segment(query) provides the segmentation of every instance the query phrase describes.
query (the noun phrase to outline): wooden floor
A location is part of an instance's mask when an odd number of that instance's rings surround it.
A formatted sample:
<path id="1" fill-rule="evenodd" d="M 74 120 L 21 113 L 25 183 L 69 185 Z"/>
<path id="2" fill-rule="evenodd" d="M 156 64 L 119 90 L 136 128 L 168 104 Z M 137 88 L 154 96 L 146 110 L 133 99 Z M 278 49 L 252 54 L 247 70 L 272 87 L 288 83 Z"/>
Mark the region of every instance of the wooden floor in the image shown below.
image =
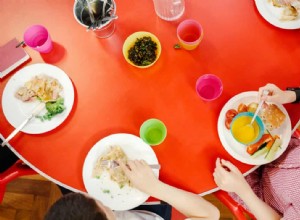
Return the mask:
<path id="1" fill-rule="evenodd" d="M 15 180 L 8 184 L 4 198 L 0 206 L 0 220 L 42 220 L 45 213 L 48 209 L 57 199 L 61 197 L 60 191 L 56 185 L 49 181 L 39 175 L 33 175 L 19 178 Z M 203 197 L 208 200 L 214 204 L 220 209 L 221 213 L 221 220 L 230 220 L 235 219 L 223 204 L 218 201 L 218 199 L 211 195 Z M 178 213 L 174 209 L 172 220 L 183 220 L 184 218 Z"/>

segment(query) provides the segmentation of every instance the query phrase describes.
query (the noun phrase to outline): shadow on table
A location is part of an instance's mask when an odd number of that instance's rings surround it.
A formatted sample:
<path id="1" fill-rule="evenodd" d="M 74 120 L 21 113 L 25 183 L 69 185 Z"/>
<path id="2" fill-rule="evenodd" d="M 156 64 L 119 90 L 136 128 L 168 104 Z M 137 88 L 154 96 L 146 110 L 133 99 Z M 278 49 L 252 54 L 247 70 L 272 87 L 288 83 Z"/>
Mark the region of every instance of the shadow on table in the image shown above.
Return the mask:
<path id="1" fill-rule="evenodd" d="M 65 53 L 65 48 L 61 45 L 55 42 L 53 42 L 53 48 L 51 52 L 49 53 L 44 53 L 46 54 L 41 53 L 41 56 L 42 58 L 46 63 L 53 64 L 58 62 L 64 57 Z"/>

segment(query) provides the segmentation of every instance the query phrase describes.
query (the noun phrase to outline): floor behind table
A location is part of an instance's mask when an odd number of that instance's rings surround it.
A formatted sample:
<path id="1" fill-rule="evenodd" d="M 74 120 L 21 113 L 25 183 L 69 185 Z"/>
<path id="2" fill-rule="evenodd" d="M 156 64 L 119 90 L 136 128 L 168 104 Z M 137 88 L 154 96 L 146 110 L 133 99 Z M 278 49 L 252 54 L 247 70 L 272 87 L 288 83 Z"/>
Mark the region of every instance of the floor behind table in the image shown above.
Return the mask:
<path id="1" fill-rule="evenodd" d="M 51 182 L 39 175 L 32 175 L 19 178 L 13 181 L 7 185 L 6 192 L 3 200 L 0 206 L 0 220 L 42 220 L 46 212 L 49 208 L 57 199 L 61 197 L 61 193 L 57 186 Z M 230 212 L 217 198 L 212 195 L 208 195 L 204 197 L 204 198 L 212 203 L 220 209 L 221 213 L 221 220 L 231 220 L 235 219 Z M 177 210 L 173 209 L 172 214 L 172 220 L 183 220 L 184 216 L 180 214 Z"/>

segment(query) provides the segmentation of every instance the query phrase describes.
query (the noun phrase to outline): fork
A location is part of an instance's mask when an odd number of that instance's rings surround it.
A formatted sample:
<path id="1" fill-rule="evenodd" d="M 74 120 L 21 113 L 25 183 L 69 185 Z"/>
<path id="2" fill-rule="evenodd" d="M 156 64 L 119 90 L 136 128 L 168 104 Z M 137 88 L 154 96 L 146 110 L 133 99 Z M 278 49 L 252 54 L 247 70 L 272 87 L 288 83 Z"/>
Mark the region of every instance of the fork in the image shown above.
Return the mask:
<path id="1" fill-rule="evenodd" d="M 114 160 L 103 160 L 102 162 L 101 160 L 101 165 L 102 167 L 109 168 L 113 169 L 119 166 L 120 166 L 118 162 Z M 161 168 L 160 164 L 150 164 L 150 166 L 149 164 L 150 168 L 155 169 L 159 169 Z"/>

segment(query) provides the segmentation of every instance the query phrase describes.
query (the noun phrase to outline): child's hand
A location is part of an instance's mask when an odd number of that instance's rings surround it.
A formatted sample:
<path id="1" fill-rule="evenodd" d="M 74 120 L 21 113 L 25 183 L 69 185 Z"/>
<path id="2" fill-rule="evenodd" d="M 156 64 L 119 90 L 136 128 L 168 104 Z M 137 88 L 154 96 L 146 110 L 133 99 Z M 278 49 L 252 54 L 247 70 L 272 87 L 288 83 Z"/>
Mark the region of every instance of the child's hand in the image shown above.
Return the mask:
<path id="1" fill-rule="evenodd" d="M 225 160 L 220 160 L 219 157 L 216 161 L 216 167 L 213 174 L 215 182 L 219 187 L 221 189 L 228 192 L 234 192 L 238 194 L 238 195 L 243 192 L 247 191 L 250 187 L 245 179 L 239 169 L 230 162 Z"/>
<path id="2" fill-rule="evenodd" d="M 130 161 L 125 165 L 124 163 L 120 162 L 119 162 L 126 175 L 127 176 L 134 187 L 150 195 L 151 195 L 151 190 L 155 188 L 156 184 L 160 182 L 159 181 L 147 163 L 143 160 L 133 160 L 135 161 Z"/>
<path id="3" fill-rule="evenodd" d="M 295 92 L 291 91 L 284 91 L 280 89 L 280 88 L 273 84 L 268 84 L 264 86 L 259 88 L 258 95 L 259 100 L 263 100 L 269 102 L 273 102 L 283 104 L 292 102 L 296 100 L 296 97 Z M 262 94 L 263 94 L 263 90 L 268 90 L 269 92 L 269 94 L 268 95 L 263 97 Z"/>

